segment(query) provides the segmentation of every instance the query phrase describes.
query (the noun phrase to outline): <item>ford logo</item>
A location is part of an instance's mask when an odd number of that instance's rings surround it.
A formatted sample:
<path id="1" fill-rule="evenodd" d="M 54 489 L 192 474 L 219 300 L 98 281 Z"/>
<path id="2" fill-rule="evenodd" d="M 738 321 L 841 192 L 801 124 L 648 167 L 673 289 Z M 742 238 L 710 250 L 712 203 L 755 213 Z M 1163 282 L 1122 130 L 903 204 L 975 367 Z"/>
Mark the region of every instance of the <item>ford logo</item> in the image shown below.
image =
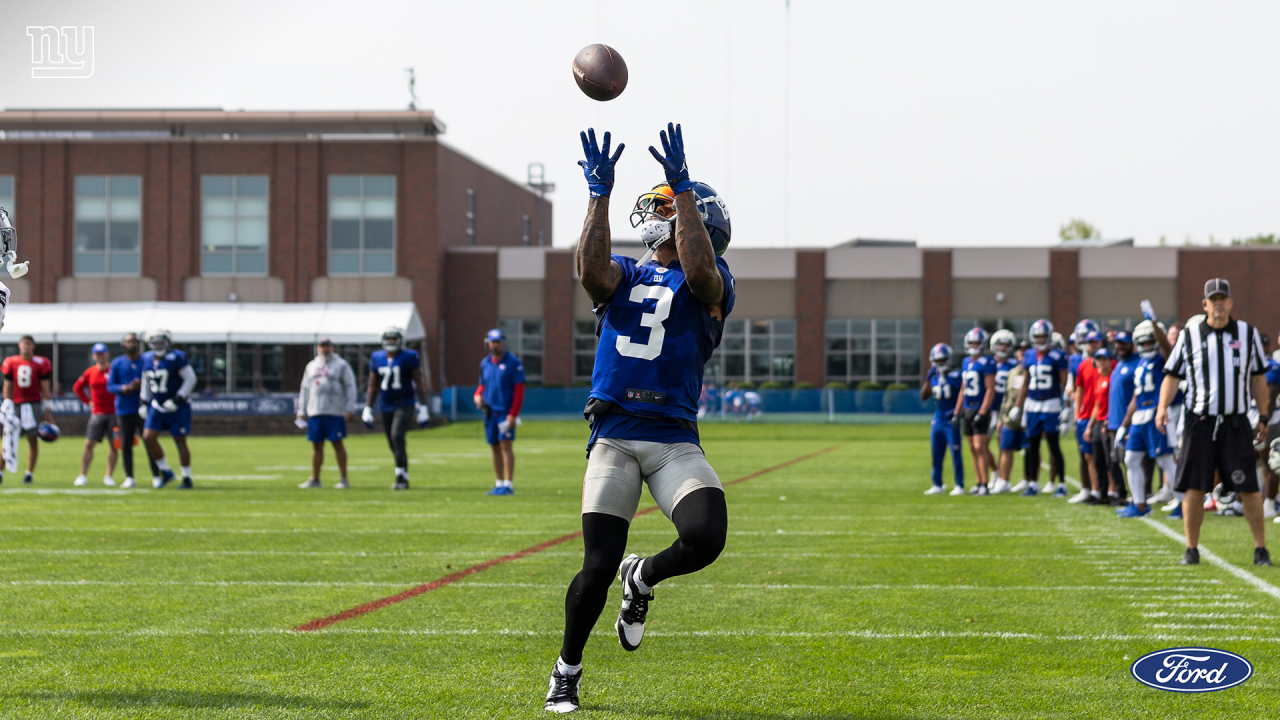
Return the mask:
<path id="1" fill-rule="evenodd" d="M 1193 693 L 1218 691 L 1241 684 L 1253 675 L 1253 665 L 1240 655 L 1218 649 L 1195 647 L 1183 647 L 1156 651 L 1139 658 L 1131 667 L 1131 673 L 1136 680 L 1151 687 L 1172 692 Z"/>

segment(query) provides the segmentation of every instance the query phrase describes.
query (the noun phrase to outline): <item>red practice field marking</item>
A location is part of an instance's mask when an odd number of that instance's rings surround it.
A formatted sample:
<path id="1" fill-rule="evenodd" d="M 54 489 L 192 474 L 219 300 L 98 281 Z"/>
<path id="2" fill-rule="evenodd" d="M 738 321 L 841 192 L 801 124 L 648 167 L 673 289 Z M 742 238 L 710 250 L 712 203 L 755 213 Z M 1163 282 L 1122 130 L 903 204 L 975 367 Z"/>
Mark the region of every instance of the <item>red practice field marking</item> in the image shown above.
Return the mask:
<path id="1" fill-rule="evenodd" d="M 534 546 L 475 565 L 393 595 L 354 607 L 337 614 L 312 620 L 294 628 L 294 632 L 309 632 L 323 629 L 333 625 L 457 582 L 467 577 L 501 564 L 524 558 L 581 536 L 582 532 L 578 531 L 548 540 Z M 723 484 L 727 486 L 741 483 L 835 450 L 840 446 L 834 445 L 824 449 L 797 457 L 780 464 L 763 469 Z M 640 510 L 636 513 L 637 517 L 659 510 L 658 506 L 654 505 Z"/>

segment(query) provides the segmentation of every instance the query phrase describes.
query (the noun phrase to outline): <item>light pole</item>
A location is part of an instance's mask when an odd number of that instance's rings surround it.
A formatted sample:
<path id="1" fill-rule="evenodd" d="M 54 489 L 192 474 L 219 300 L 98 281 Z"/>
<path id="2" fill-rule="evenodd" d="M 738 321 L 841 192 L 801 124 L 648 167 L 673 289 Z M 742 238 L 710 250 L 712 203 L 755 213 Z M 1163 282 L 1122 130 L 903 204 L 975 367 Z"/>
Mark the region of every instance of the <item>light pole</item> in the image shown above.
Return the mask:
<path id="1" fill-rule="evenodd" d="M 527 170 L 527 186 L 536 192 L 538 197 L 538 222 L 537 245 L 540 247 L 545 245 L 544 211 L 543 211 L 545 196 L 555 191 L 555 184 L 545 182 L 545 169 L 543 163 L 529 163 Z"/>

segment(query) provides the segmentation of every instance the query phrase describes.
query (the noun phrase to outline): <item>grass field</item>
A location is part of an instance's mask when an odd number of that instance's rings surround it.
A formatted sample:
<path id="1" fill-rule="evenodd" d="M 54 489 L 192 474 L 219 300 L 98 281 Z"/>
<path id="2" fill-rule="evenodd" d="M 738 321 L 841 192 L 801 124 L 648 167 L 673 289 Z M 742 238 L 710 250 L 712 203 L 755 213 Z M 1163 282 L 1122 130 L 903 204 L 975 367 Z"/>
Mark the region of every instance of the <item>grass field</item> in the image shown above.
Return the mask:
<path id="1" fill-rule="evenodd" d="M 565 587 L 581 562 L 577 538 L 317 632 L 295 633 L 291 628 L 578 530 L 584 424 L 530 422 L 521 428 L 515 497 L 487 498 L 492 467 L 477 424 L 411 434 L 412 492 L 392 494 L 390 457 L 380 436 L 352 438 L 352 490 L 298 490 L 310 453 L 301 438 L 194 438 L 196 491 L 71 489 L 81 441 L 72 437 L 46 447 L 34 489 L 19 488 L 9 475 L 0 490 L 0 715 L 7 718 L 312 718 L 539 717 L 548 675 L 559 648 Z M 722 425 L 704 427 L 705 451 L 726 482 L 816 451 L 835 449 L 729 487 L 730 535 L 724 556 L 704 572 L 659 585 L 642 649 L 625 654 L 611 632 L 621 594 L 617 585 L 585 655 L 583 718 L 796 718 L 1263 717 L 1275 712 L 1280 638 L 1273 621 L 1280 600 L 1218 566 L 1179 567 L 1180 545 L 1143 521 L 1117 521 L 1110 509 L 1072 506 L 1053 498 L 927 496 L 928 456 L 925 426 Z M 1129 677 L 1130 662 L 1148 651 L 1199 643 L 1241 653 L 1258 669 L 1245 685 L 1199 697 L 1147 689 Z M 1251 575 L 1251 545 L 1243 520 L 1209 517 L 1202 543 Z M 673 540 L 672 526 L 659 512 L 635 520 L 629 546 L 645 556 Z M 1260 568 L 1255 576 L 1280 586 L 1280 569 Z"/>

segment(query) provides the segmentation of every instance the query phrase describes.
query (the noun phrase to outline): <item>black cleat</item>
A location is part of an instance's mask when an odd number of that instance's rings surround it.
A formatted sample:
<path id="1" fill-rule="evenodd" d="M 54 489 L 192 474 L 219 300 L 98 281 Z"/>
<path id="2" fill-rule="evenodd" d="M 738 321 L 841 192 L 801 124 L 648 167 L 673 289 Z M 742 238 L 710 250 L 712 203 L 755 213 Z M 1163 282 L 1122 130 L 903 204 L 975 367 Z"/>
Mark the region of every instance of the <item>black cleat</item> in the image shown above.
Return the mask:
<path id="1" fill-rule="evenodd" d="M 644 560 L 633 553 L 623 560 L 620 566 L 619 577 L 623 585 L 623 602 L 615 625 L 620 643 L 626 651 L 634 651 L 639 647 L 644 634 L 648 603 L 653 599 L 653 593 L 642 594 L 636 585 L 632 575 Z"/>
<path id="2" fill-rule="evenodd" d="M 193 489 L 193 484 L 192 480 L 190 476 L 183 476 L 180 484 L 178 489 Z"/>
<path id="3" fill-rule="evenodd" d="M 25 485 L 29 485 L 33 484 L 33 473 L 29 472 L 24 474 L 22 482 Z"/>
<path id="4" fill-rule="evenodd" d="M 407 479 L 403 478 L 397 478 L 392 486 L 391 490 L 409 490 L 409 483 Z"/>
<path id="5" fill-rule="evenodd" d="M 1263 547 L 1255 548 L 1254 557 L 1254 566 L 1272 566 L 1272 562 L 1267 548 Z"/>
<path id="6" fill-rule="evenodd" d="M 1187 548 L 1181 561 L 1180 562 L 1181 565 L 1196 565 L 1200 563 L 1200 558 L 1198 548 Z"/>
<path id="7" fill-rule="evenodd" d="M 582 671 L 572 675 L 563 675 L 557 670 L 553 669 L 548 692 L 544 706 L 546 711 L 561 714 L 577 711 L 579 707 L 579 688 L 582 676 Z"/>

